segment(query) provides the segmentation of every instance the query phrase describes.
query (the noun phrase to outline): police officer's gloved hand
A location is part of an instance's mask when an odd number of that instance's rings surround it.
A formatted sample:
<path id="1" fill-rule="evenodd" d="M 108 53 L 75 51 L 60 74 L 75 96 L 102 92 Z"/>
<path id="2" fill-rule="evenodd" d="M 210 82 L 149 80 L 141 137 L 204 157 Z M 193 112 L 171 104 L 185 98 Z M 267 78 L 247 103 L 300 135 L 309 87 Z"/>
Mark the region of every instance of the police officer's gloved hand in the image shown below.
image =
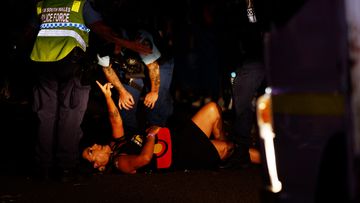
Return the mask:
<path id="1" fill-rule="evenodd" d="M 98 63 L 100 66 L 107 67 L 110 65 L 110 58 L 109 56 L 105 56 L 101 57 L 99 56 L 101 55 L 97 54 Z"/>

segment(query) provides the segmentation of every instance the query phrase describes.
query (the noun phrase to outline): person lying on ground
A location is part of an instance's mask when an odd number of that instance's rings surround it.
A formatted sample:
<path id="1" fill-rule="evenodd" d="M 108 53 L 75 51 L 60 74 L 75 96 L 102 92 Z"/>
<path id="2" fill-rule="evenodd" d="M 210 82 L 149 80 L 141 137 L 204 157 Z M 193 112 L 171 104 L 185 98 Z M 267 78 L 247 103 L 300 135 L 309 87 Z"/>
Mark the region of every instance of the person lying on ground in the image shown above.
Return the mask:
<path id="1" fill-rule="evenodd" d="M 177 131 L 170 130 L 171 134 L 171 168 L 176 169 L 212 169 L 217 167 L 225 160 L 231 156 L 234 147 L 233 143 L 227 140 L 223 128 L 221 111 L 216 103 L 210 102 L 204 106 L 190 119 L 186 122 L 180 124 L 181 128 Z M 96 82 L 104 94 L 108 110 L 109 119 L 111 124 L 112 134 L 112 141 L 105 145 L 94 144 L 84 149 L 82 153 L 83 158 L 92 164 L 93 168 L 103 171 L 107 168 L 112 168 L 123 173 L 129 174 L 133 174 L 147 167 L 155 157 L 154 152 L 157 136 L 161 128 L 157 126 L 153 126 L 147 129 L 144 135 L 139 134 L 131 136 L 126 136 L 123 127 L 122 120 L 117 107 L 112 98 L 111 88 L 114 86 L 110 83 L 102 84 L 97 81 Z"/>

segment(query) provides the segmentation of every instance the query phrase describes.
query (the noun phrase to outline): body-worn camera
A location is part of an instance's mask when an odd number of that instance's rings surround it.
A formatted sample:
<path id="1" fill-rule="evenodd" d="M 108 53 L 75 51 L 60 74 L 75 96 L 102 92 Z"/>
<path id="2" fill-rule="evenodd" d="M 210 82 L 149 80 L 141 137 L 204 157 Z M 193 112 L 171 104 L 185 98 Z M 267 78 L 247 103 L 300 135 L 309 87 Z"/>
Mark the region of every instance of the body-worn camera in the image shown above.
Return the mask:
<path id="1" fill-rule="evenodd" d="M 144 78 L 145 76 L 145 65 L 142 61 L 138 54 L 132 51 L 128 50 L 124 50 L 121 54 L 116 55 L 112 58 L 113 68 L 114 68 L 120 72 L 124 72 L 126 78 Z"/>

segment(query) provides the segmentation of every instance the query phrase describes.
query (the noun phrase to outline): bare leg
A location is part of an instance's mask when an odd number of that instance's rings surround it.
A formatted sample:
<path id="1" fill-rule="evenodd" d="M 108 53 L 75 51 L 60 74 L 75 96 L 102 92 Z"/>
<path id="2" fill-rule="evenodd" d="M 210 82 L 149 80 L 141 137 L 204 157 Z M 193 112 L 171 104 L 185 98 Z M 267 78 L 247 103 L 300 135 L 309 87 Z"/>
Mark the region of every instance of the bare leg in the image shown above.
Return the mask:
<path id="1" fill-rule="evenodd" d="M 212 102 L 210 102 L 205 105 L 192 117 L 192 121 L 210 138 L 211 134 L 214 134 L 215 139 L 217 139 L 222 136 L 224 134 L 222 130 L 222 119 L 221 114 L 216 103 Z"/>
<path id="2" fill-rule="evenodd" d="M 221 112 L 218 105 L 214 102 L 210 102 L 204 106 L 192 117 L 192 121 L 206 134 L 209 139 L 212 133 L 214 135 L 214 139 L 212 140 L 211 141 L 217 150 L 221 159 L 223 160 L 228 158 L 233 152 L 234 145 L 230 142 L 225 140 L 224 133 L 222 127 L 223 127 L 222 120 Z"/>
<path id="3" fill-rule="evenodd" d="M 223 128 L 223 124 L 222 111 L 220 106 L 215 103 L 215 105 L 217 109 L 217 114 L 219 115 L 219 119 L 216 120 L 213 127 L 212 134 L 214 135 L 214 139 L 219 140 L 227 140 L 225 136 L 224 130 Z"/>

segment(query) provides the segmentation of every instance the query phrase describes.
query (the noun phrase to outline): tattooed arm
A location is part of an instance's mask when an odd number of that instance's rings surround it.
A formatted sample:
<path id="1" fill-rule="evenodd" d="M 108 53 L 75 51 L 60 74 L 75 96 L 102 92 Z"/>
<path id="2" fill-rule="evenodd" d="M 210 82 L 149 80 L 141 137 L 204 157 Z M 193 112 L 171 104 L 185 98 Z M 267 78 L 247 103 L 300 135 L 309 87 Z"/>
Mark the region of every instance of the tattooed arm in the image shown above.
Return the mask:
<path id="1" fill-rule="evenodd" d="M 108 82 L 112 83 L 112 84 L 118 92 L 119 94 L 119 98 L 118 105 L 121 110 L 123 108 L 127 110 L 132 109 L 135 103 L 132 95 L 125 89 L 115 71 L 113 70 L 112 65 L 111 63 L 108 67 L 103 67 L 103 71 Z"/>
<path id="2" fill-rule="evenodd" d="M 150 92 L 146 94 L 144 101 L 145 106 L 152 109 L 154 106 L 158 98 L 159 89 L 160 85 L 160 72 L 159 65 L 156 61 L 147 65 L 149 72 L 150 81 L 151 85 L 151 90 Z"/>
<path id="3" fill-rule="evenodd" d="M 107 83 L 103 85 L 96 81 L 97 84 L 100 88 L 104 94 L 106 101 L 108 112 L 108 114 L 112 129 L 112 134 L 113 138 L 119 138 L 123 136 L 124 134 L 123 124 L 122 119 L 118 110 L 111 96 L 112 95 L 111 90 L 112 87 L 113 89 L 113 85 L 111 83 Z"/>

